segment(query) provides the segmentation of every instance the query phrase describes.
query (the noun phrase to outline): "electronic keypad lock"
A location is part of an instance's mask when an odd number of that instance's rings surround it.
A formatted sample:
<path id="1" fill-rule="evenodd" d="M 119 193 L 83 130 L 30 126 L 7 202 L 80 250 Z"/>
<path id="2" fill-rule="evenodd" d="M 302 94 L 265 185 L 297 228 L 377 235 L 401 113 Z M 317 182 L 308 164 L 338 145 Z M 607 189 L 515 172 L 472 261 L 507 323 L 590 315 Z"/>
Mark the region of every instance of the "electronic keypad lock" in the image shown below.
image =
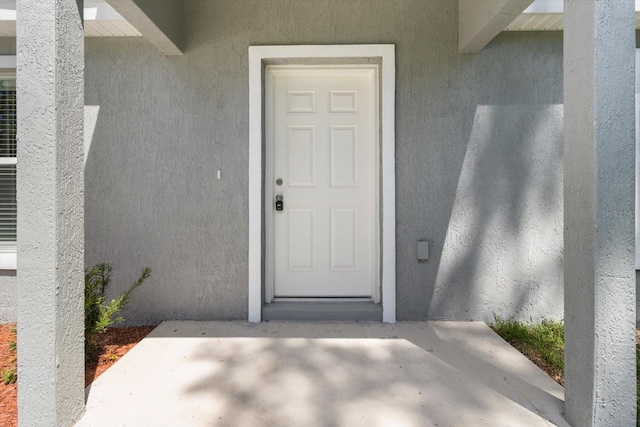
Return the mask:
<path id="1" fill-rule="evenodd" d="M 283 211 L 283 196 L 280 194 L 278 194 L 277 196 L 276 194 L 275 210 L 278 211 Z"/>

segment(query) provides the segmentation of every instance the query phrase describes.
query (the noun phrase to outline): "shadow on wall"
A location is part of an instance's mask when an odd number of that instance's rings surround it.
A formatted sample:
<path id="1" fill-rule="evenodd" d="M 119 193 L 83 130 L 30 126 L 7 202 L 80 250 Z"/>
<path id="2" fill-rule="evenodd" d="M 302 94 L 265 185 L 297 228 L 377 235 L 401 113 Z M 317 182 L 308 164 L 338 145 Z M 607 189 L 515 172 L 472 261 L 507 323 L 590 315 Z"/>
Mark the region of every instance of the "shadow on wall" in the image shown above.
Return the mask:
<path id="1" fill-rule="evenodd" d="M 560 33 L 502 33 L 479 54 L 466 54 L 430 62 L 423 73 L 417 70 L 409 81 L 411 98 L 399 98 L 397 120 L 397 247 L 398 319 L 491 320 L 494 314 L 527 321 L 563 317 L 562 216 L 562 38 Z M 427 239 L 433 244 L 430 259 L 424 263 L 416 261 L 416 239 Z M 398 88 L 407 84 L 400 72 Z M 417 128 L 416 135 L 406 132 L 413 126 Z"/>
<path id="2" fill-rule="evenodd" d="M 86 103 L 100 106 L 85 169 L 86 198 L 85 235 L 87 264 L 108 260 L 114 265 L 114 293 L 129 285 L 118 280 L 135 276 L 145 264 L 154 269 L 154 282 L 139 291 L 125 316 L 130 325 L 167 319 L 246 319 L 248 234 L 247 221 L 248 122 L 246 49 L 250 44 L 391 42 L 397 44 L 396 144 L 397 254 L 397 316 L 401 320 L 448 319 L 490 319 L 491 314 L 556 317 L 562 313 L 562 222 L 561 125 L 556 104 L 561 101 L 561 38 L 556 34 L 502 34 L 477 56 L 455 54 L 455 6 L 450 2 L 411 1 L 399 8 L 381 0 L 370 10 L 352 2 L 340 14 L 331 2 L 279 2 L 267 12 L 258 1 L 224 2 L 189 2 L 190 37 L 185 57 L 165 58 L 141 40 L 87 40 Z M 426 263 L 416 262 L 415 239 L 427 238 L 433 242 L 432 258 Z M 300 31 L 300 21 L 307 23 L 314 32 Z M 355 20 L 347 12 L 365 12 Z M 338 28 L 352 29 L 354 33 L 342 33 Z M 222 179 L 215 178 L 221 168 Z"/>
<path id="3" fill-rule="evenodd" d="M 86 170 L 88 156 L 91 148 L 91 145 L 94 139 L 94 135 L 100 111 L 100 105 L 85 105 L 84 108 L 84 166 Z"/>
<path id="4" fill-rule="evenodd" d="M 544 318 L 557 318 L 563 307 L 562 138 L 562 105 L 481 105 L 477 107 L 459 180 L 439 266 L 430 312 L 430 318 L 480 319 L 488 320 L 486 313 L 529 321 L 539 321 Z"/>

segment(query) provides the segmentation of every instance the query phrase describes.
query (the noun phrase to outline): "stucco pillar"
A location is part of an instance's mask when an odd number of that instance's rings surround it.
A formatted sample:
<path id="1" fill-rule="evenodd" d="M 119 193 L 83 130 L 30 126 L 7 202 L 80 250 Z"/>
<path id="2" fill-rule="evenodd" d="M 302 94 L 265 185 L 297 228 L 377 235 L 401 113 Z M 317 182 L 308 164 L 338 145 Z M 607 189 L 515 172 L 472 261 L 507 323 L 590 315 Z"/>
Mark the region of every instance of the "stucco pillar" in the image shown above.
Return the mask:
<path id="1" fill-rule="evenodd" d="M 83 226 L 83 147 L 84 47 L 82 19 L 82 0 L 21 0 L 17 2 L 18 166 L 18 274 L 18 419 L 20 427 L 57 426 L 72 426 L 84 411 L 83 284 L 84 231 Z"/>
<path id="2" fill-rule="evenodd" d="M 635 282 L 634 259 L 634 57 L 635 41 L 634 0 L 565 0 L 564 19 L 564 141 L 565 353 L 565 378 L 566 418 L 574 426 L 636 426 L 635 381 Z"/>

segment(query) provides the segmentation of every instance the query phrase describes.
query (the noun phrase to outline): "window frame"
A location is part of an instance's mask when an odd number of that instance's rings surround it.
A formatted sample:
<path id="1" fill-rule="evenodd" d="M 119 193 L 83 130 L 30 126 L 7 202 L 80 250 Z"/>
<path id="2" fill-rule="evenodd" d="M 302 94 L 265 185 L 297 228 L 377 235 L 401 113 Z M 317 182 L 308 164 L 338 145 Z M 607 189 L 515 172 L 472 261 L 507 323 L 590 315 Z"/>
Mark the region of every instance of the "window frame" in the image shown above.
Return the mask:
<path id="1" fill-rule="evenodd" d="M 17 271 L 17 241 L 11 245 L 11 242 L 0 243 L 0 271 Z M 16 55 L 0 55 L 0 79 L 17 79 L 16 66 Z M 0 165 L 9 165 L 13 164 L 17 165 L 17 156 L 15 157 L 0 157 Z"/>

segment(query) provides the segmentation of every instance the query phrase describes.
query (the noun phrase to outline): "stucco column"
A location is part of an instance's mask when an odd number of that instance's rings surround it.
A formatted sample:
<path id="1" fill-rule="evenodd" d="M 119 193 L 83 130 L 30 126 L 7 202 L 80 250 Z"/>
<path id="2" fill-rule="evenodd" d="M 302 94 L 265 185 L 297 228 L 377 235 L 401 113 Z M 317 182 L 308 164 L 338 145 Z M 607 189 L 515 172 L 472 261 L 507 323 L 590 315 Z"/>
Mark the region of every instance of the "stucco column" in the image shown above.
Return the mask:
<path id="1" fill-rule="evenodd" d="M 565 376 L 566 418 L 574 426 L 635 426 L 635 282 L 634 259 L 634 58 L 635 40 L 633 0 L 565 0 L 564 19 L 564 149 L 565 345 Z"/>
<path id="2" fill-rule="evenodd" d="M 21 0 L 17 2 L 18 166 L 18 274 L 18 417 L 20 427 L 57 426 L 71 426 L 81 415 L 84 409 L 83 296 L 84 231 L 83 226 L 83 147 L 84 47 L 82 19 L 82 0 Z"/>

